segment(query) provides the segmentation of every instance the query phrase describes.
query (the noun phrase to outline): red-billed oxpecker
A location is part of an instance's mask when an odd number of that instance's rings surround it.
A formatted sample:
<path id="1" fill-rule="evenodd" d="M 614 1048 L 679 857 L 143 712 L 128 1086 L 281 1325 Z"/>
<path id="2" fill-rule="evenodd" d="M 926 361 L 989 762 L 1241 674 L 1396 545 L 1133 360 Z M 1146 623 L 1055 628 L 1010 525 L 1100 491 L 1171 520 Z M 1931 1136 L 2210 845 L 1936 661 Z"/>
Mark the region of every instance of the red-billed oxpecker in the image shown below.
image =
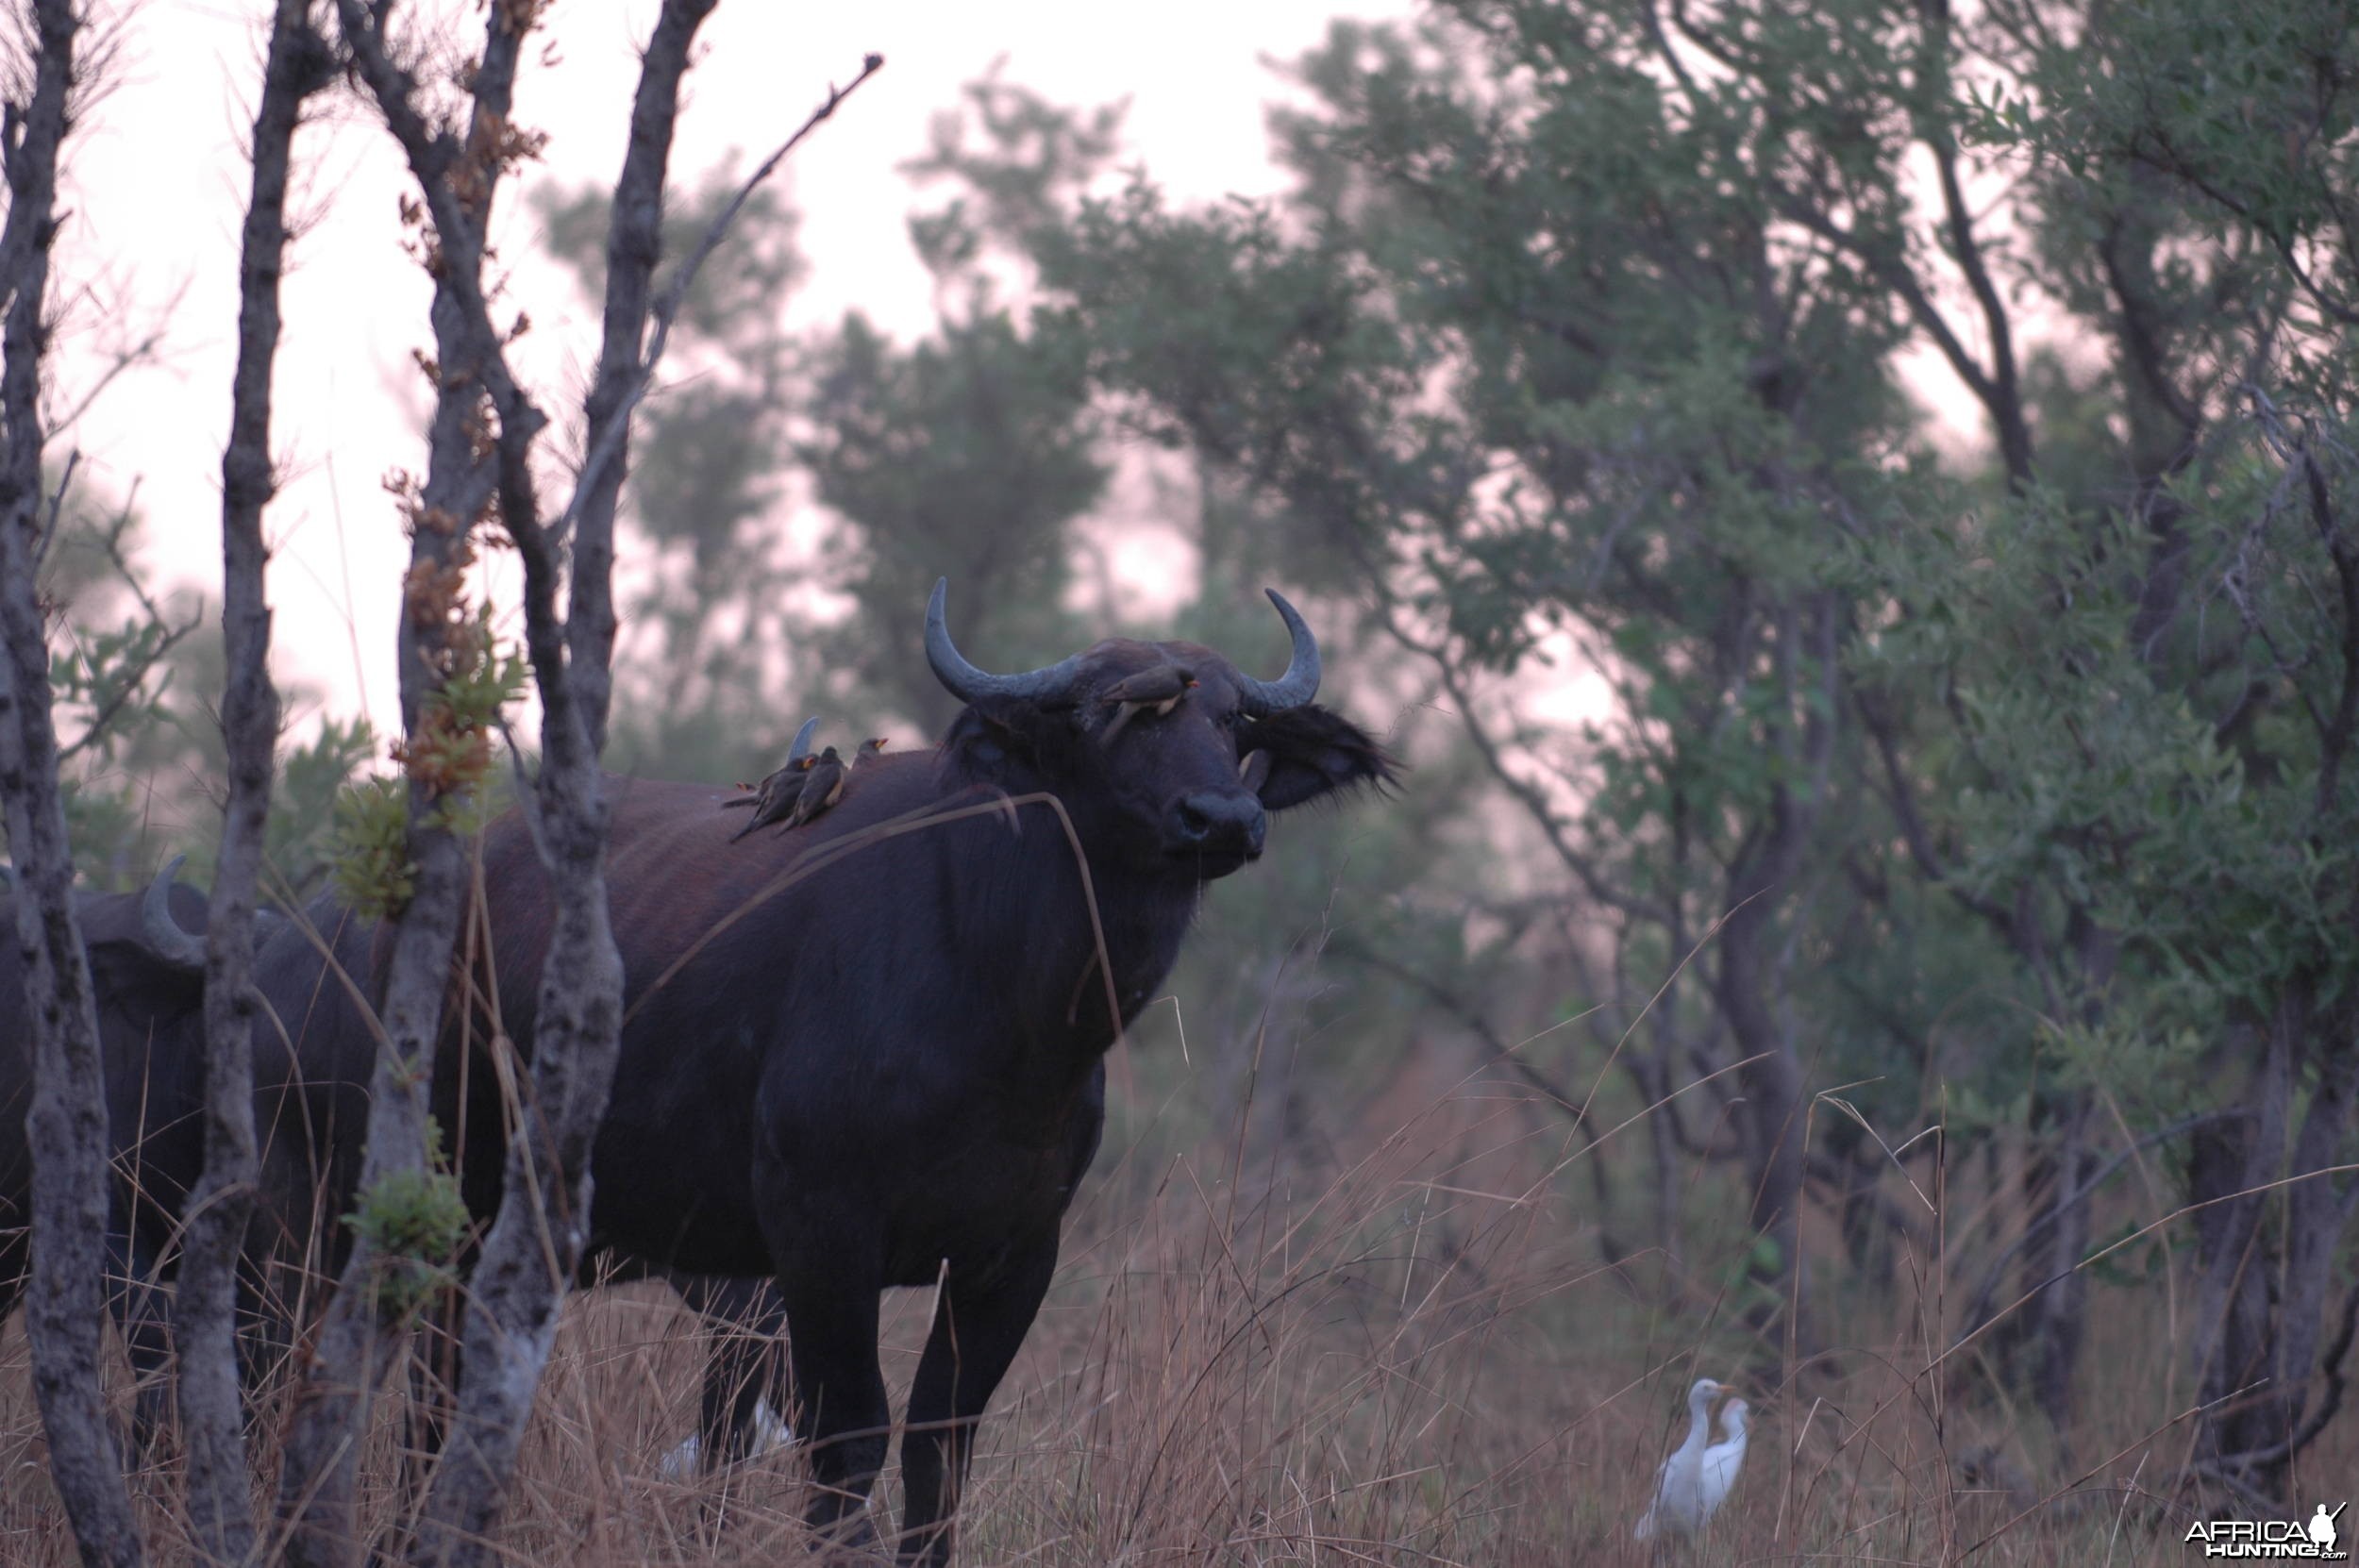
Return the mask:
<path id="1" fill-rule="evenodd" d="M 1115 683 L 1097 698 L 1100 705 L 1117 709 L 1101 735 L 1101 743 L 1112 744 L 1133 717 L 1146 710 L 1159 717 L 1168 716 L 1189 692 L 1200 684 L 1189 670 L 1177 664 L 1163 664 L 1139 673 Z"/>
<path id="2" fill-rule="evenodd" d="M 811 763 L 805 780 L 782 832 L 799 828 L 837 804 L 843 793 L 847 768 L 835 748 L 829 745 Z"/>
<path id="3" fill-rule="evenodd" d="M 751 806 L 755 816 L 728 841 L 734 843 L 761 826 L 782 821 L 793 811 L 813 760 L 808 750 L 818 722 L 816 718 L 806 720 L 794 740 L 786 764 L 766 776 L 750 792 L 721 802 L 723 809 Z"/>

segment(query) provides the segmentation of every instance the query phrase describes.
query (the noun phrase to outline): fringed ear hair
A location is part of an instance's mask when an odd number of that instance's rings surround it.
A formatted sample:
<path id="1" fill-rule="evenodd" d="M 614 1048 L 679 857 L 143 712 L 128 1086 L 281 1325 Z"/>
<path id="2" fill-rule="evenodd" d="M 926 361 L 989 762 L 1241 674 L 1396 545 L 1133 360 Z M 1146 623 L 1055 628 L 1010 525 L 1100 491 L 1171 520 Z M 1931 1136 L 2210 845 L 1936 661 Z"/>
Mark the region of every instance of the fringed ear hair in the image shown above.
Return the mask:
<path id="1" fill-rule="evenodd" d="M 1240 764 L 1242 779 L 1249 769 L 1258 770 L 1258 780 L 1249 784 L 1267 809 L 1280 810 L 1322 797 L 1332 798 L 1367 785 L 1382 789 L 1396 782 L 1399 765 L 1369 734 L 1340 715 L 1318 706 L 1304 706 L 1276 712 L 1250 722 L 1241 731 L 1239 745 L 1246 751 Z"/>

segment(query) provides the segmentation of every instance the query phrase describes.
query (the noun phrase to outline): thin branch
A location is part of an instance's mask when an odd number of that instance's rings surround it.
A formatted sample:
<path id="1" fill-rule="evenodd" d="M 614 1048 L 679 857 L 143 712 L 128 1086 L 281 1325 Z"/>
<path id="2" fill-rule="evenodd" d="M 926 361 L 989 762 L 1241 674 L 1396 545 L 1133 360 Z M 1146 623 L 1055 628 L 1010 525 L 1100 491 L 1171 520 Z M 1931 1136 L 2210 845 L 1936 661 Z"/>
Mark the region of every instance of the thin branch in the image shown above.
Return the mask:
<path id="1" fill-rule="evenodd" d="M 178 626 L 167 627 L 156 642 L 119 677 L 108 697 L 98 707 L 79 736 L 59 751 L 59 762 L 67 761 L 101 741 L 115 718 L 140 690 L 149 671 L 155 668 L 181 641 L 202 624 L 201 611 Z"/>
<path id="2" fill-rule="evenodd" d="M 861 73 L 845 88 L 830 86 L 825 102 L 741 184 L 731 199 L 707 228 L 653 309 L 654 330 L 645 354 L 622 400 L 609 411 L 585 459 L 573 503 L 554 530 L 562 537 L 577 520 L 578 511 L 590 498 L 601 493 L 607 466 L 617 461 L 629 417 L 646 392 L 666 348 L 671 328 L 699 271 L 725 237 L 756 190 L 770 177 L 795 147 L 885 63 L 882 54 L 866 54 Z"/>
<path id="3" fill-rule="evenodd" d="M 45 561 L 59 528 L 64 502 L 80 460 L 79 448 L 69 450 L 57 484 L 50 496 L 42 531 L 31 552 L 31 558 L 36 569 Z"/>
<path id="4" fill-rule="evenodd" d="M 2235 1112 L 2209 1112 L 2183 1118 L 2150 1133 L 2116 1153 L 2072 1192 L 2046 1209 L 1991 1261 L 1971 1297 L 1964 1319 L 1972 1326 L 1966 1338 L 1972 1339 L 1985 1326 L 1990 1305 L 2006 1265 L 2044 1233 L 2058 1219 L 2090 1198 L 2113 1174 L 2145 1149 L 2184 1134 L 2234 1117 Z"/>
<path id="5" fill-rule="evenodd" d="M 1990 359 L 1984 402 L 1996 425 L 2011 487 L 2028 487 L 2033 475 L 2033 444 L 2021 399 L 2010 321 L 2006 307 L 1991 276 L 1976 237 L 1959 173 L 1957 142 L 1947 119 L 1949 104 L 1941 100 L 1929 105 L 1919 139 L 1932 154 L 1952 252 L 1983 317 Z M 1920 61 L 1918 77 L 1925 90 L 1946 100 L 1949 73 L 1950 18 L 1948 0 L 1922 0 L 1920 13 L 1925 25 L 1928 59 Z"/>
<path id="6" fill-rule="evenodd" d="M 1795 192 L 1771 189 L 1780 214 L 1815 234 L 1867 267 L 1872 276 L 1898 295 L 1921 328 L 1931 337 L 1958 377 L 1996 421 L 2002 405 L 1999 391 L 1942 312 L 1905 259 L 1834 224 L 1823 211 Z"/>
<path id="7" fill-rule="evenodd" d="M 1614 887 L 1572 843 L 1561 821 L 1541 791 L 1508 768 L 1501 747 L 1477 715 L 1471 693 L 1444 647 L 1418 640 L 1400 624 L 1396 608 L 1387 602 L 1380 612 L 1382 624 L 1399 645 L 1432 661 L 1445 692 L 1454 702 L 1461 723 L 1489 771 L 1540 828 L 1558 856 L 1598 903 L 1667 927 L 1675 924 L 1668 909 Z"/>

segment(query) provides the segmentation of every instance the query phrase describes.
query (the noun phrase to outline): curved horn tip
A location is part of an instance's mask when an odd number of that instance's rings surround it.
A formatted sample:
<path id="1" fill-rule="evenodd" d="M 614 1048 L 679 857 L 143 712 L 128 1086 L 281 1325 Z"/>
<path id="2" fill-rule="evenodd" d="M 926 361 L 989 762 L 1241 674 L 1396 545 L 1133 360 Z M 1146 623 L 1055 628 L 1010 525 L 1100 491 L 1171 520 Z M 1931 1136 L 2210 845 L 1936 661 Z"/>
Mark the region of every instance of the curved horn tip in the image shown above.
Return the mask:
<path id="1" fill-rule="evenodd" d="M 993 674 L 974 665 L 959 651 L 947 628 L 945 609 L 947 577 L 939 578 L 929 598 L 926 622 L 925 642 L 929 663 L 937 680 L 952 696 L 970 704 L 990 700 L 1012 702 L 1047 702 L 1064 695 L 1083 664 L 1083 656 L 1078 654 L 1041 669 L 1016 675 Z"/>
<path id="2" fill-rule="evenodd" d="M 947 580 L 946 575 L 938 578 L 930 593 L 926 613 L 926 626 L 929 634 L 939 629 L 946 630 L 946 599 Z"/>
<path id="3" fill-rule="evenodd" d="M 1243 692 L 1246 710 L 1257 714 L 1307 705 L 1315 697 L 1321 677 L 1321 660 L 1316 640 L 1307 623 L 1285 597 L 1272 587 L 1263 590 L 1286 626 L 1290 637 L 1290 658 L 1286 672 L 1275 682 L 1263 682 L 1248 676 L 1244 678 Z"/>
<path id="4" fill-rule="evenodd" d="M 142 923 L 148 942 L 167 961 L 190 968 L 202 968 L 205 960 L 205 943 L 180 926 L 170 910 L 170 891 L 186 860 L 185 854 L 172 859 L 152 880 L 142 900 Z"/>
<path id="5" fill-rule="evenodd" d="M 798 761 L 810 754 L 811 745 L 819 723 L 818 717 L 814 716 L 806 720 L 797 731 L 792 743 L 787 760 L 789 765 Z"/>

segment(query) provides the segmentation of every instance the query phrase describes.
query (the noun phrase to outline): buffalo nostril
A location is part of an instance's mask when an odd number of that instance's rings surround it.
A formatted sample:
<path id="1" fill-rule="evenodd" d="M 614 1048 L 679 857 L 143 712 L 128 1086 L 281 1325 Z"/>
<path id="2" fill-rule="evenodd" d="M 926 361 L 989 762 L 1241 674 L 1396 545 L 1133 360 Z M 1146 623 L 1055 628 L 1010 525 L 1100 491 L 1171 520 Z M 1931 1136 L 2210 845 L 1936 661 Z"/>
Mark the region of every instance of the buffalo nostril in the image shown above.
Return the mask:
<path id="1" fill-rule="evenodd" d="M 1266 812 L 1257 797 L 1242 791 L 1217 791 L 1194 793 L 1174 804 L 1169 816 L 1170 847 L 1180 850 L 1231 852 L 1251 856 L 1261 852 L 1265 833 Z"/>

